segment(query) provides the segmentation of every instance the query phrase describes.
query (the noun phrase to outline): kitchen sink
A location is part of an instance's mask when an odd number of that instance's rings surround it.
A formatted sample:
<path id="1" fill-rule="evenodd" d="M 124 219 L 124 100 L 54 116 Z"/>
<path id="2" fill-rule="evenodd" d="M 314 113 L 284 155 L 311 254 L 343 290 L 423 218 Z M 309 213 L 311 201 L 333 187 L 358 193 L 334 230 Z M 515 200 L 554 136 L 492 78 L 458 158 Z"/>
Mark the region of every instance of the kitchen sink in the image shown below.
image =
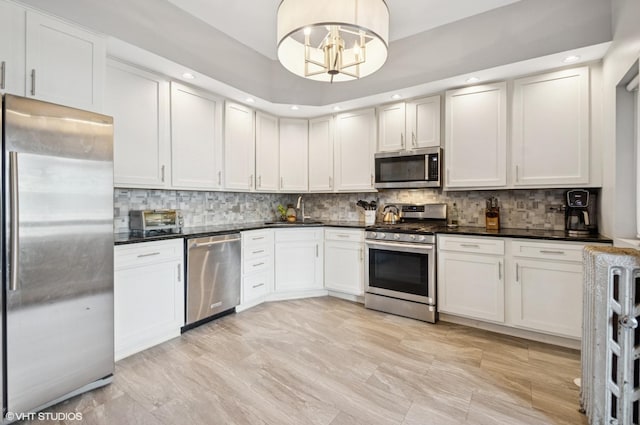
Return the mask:
<path id="1" fill-rule="evenodd" d="M 268 221 L 264 222 L 265 225 L 282 227 L 303 226 L 315 226 L 324 224 L 322 221 L 312 220 L 306 220 L 304 221 L 297 221 L 293 222 L 281 221 Z"/>

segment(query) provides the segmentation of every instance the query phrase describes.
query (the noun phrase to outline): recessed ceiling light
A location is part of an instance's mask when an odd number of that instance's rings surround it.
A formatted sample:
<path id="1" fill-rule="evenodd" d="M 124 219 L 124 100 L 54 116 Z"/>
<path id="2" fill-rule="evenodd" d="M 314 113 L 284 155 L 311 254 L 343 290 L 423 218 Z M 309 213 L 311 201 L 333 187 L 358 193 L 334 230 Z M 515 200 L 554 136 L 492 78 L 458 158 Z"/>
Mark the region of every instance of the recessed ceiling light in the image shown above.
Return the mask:
<path id="1" fill-rule="evenodd" d="M 334 106 L 333 110 L 336 111 L 340 111 L 341 109 L 341 107 L 339 106 Z"/>
<path id="2" fill-rule="evenodd" d="M 401 95 L 399 94 L 395 94 L 390 97 L 394 100 L 397 100 L 401 98 Z"/>
<path id="3" fill-rule="evenodd" d="M 565 57 L 563 60 L 564 63 L 570 63 L 577 62 L 579 59 L 580 61 L 580 56 L 575 55 L 572 55 Z"/>
<path id="4" fill-rule="evenodd" d="M 475 77 L 468 77 L 470 78 L 466 79 L 466 83 L 474 83 L 479 81 L 479 78 Z"/>
<path id="5" fill-rule="evenodd" d="M 195 77 L 192 73 L 186 72 L 182 74 L 182 76 L 184 79 L 188 79 L 190 80 L 195 79 Z"/>
<path id="6" fill-rule="evenodd" d="M 256 101 L 253 98 L 249 97 L 250 98 L 246 98 L 246 102 L 250 103 L 254 103 Z"/>
<path id="7" fill-rule="evenodd" d="M 296 105 L 294 105 L 289 109 L 294 110 L 299 110 L 299 107 Z"/>

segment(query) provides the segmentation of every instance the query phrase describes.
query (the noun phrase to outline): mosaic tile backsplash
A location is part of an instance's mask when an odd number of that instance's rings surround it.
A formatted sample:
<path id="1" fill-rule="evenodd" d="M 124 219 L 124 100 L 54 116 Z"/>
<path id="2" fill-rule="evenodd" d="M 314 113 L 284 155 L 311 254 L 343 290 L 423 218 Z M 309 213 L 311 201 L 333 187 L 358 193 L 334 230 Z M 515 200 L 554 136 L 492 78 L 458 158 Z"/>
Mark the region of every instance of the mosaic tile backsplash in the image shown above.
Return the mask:
<path id="1" fill-rule="evenodd" d="M 563 205 L 563 189 L 537 190 L 512 190 L 447 192 L 431 189 L 413 190 L 387 190 L 375 193 L 323 194 L 303 194 L 306 215 L 319 220 L 364 221 L 363 210 L 355 205 L 358 200 L 378 200 L 378 205 L 397 203 L 446 203 L 450 206 L 455 202 L 458 206 L 460 226 L 485 227 L 484 211 L 486 198 L 495 196 L 499 199 L 501 227 L 558 230 L 564 230 L 564 214 L 560 212 L 548 212 L 550 207 L 556 208 Z M 114 232 L 129 232 L 129 210 L 170 208 L 181 209 L 187 227 L 245 222 L 273 221 L 277 216 L 276 208 L 278 204 L 296 203 L 297 195 L 277 194 L 126 189 L 125 189 L 114 189 Z M 382 215 L 382 207 L 378 207 L 378 220 Z"/>

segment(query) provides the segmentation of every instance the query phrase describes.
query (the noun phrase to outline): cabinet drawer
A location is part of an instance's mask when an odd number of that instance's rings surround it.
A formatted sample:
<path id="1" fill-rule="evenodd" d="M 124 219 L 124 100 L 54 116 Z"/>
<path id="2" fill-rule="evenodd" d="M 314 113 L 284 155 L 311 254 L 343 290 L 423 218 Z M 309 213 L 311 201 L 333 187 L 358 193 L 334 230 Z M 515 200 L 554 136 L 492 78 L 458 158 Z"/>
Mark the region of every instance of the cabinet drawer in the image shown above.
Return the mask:
<path id="1" fill-rule="evenodd" d="M 303 228 L 299 228 L 289 229 L 279 229 L 275 231 L 275 242 L 295 242 L 304 241 L 306 242 L 311 241 L 322 240 L 323 234 L 323 228 L 319 227 L 313 229 Z"/>
<path id="2" fill-rule="evenodd" d="M 480 238 L 445 236 L 440 236 L 438 240 L 438 246 L 439 250 L 447 251 L 464 252 L 485 254 L 504 255 L 504 241 L 493 237 Z"/>
<path id="3" fill-rule="evenodd" d="M 573 244 L 536 242 L 524 241 L 512 241 L 512 247 L 513 255 L 518 257 L 537 258 L 581 262 L 583 253 L 584 244 Z"/>
<path id="4" fill-rule="evenodd" d="M 272 246 L 274 241 L 274 236 L 272 230 L 258 230 L 254 231 L 246 231 L 241 233 L 242 241 L 243 248 L 246 256 L 248 250 L 251 250 L 258 247 L 267 246 Z"/>
<path id="5" fill-rule="evenodd" d="M 270 269 L 272 269 L 273 265 L 273 257 L 264 257 L 260 258 L 257 258 L 250 260 L 245 259 L 243 266 L 243 270 L 244 274 L 248 274 L 257 272 L 261 272 Z"/>
<path id="6" fill-rule="evenodd" d="M 153 242 L 145 242 L 133 244 L 116 246 L 114 250 L 114 262 L 116 270 L 127 267 L 135 267 L 165 261 L 171 259 L 183 259 L 183 238 L 170 240 Z"/>
<path id="7" fill-rule="evenodd" d="M 258 259 L 267 257 L 269 258 L 273 258 L 274 249 L 273 244 L 257 244 L 254 246 L 243 247 L 244 261 L 247 262 L 251 262 Z"/>
<path id="8" fill-rule="evenodd" d="M 243 303 L 246 303 L 261 297 L 263 297 L 267 294 L 268 284 L 270 280 L 268 271 L 263 273 L 258 273 L 243 277 Z"/>
<path id="9" fill-rule="evenodd" d="M 364 231 L 362 230 L 343 229 L 335 228 L 326 228 L 325 231 L 325 240 L 341 241 L 364 242 Z"/>

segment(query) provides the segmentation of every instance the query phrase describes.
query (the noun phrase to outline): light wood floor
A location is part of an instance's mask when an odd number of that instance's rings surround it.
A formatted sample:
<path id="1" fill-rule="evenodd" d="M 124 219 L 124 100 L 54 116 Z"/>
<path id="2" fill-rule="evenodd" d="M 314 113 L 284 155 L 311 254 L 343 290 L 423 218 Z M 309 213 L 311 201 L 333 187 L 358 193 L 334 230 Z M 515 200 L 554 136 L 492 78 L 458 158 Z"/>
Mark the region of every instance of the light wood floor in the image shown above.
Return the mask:
<path id="1" fill-rule="evenodd" d="M 55 406 L 51 411 L 83 413 L 83 424 L 332 424 L 367 424 L 443 425 L 458 424 L 508 425 L 529 424 L 587 424 L 585 417 L 579 413 L 578 390 L 572 380 L 579 375 L 579 352 L 441 322 L 434 325 L 364 309 L 361 305 L 333 298 L 325 297 L 265 304 L 194 329 L 173 340 L 118 362 L 113 384 Z"/>

